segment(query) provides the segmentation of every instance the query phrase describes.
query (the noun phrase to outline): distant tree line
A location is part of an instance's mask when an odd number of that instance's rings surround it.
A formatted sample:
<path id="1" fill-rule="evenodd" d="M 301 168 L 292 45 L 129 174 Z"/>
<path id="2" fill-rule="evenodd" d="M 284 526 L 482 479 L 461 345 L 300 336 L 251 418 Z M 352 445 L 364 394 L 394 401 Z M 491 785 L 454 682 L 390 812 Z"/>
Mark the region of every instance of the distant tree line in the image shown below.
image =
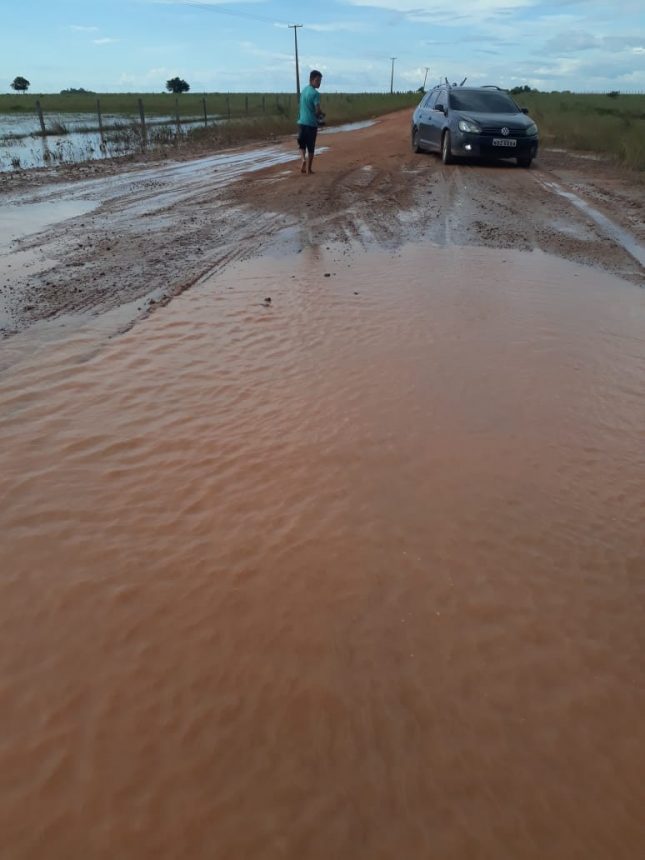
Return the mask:
<path id="1" fill-rule="evenodd" d="M 189 83 L 177 76 L 166 81 L 166 90 L 171 93 L 178 94 L 191 91 Z M 25 93 L 31 85 L 29 80 L 22 76 L 16 76 L 9 86 L 15 91 Z M 82 87 L 70 87 L 60 91 L 60 95 L 97 95 L 94 91 L 86 89 Z M 536 88 L 533 88 L 528 85 L 515 86 L 508 91 L 513 95 L 518 95 L 541 92 Z M 620 96 L 620 91 L 612 91 L 605 94 L 609 97 L 614 99 Z M 421 86 L 414 92 L 421 93 L 425 92 L 424 86 Z M 570 90 L 558 91 L 554 90 L 553 93 L 560 92 L 563 94 L 569 94 Z M 407 90 L 411 94 L 413 90 Z"/>
<path id="2" fill-rule="evenodd" d="M 190 85 L 183 79 L 177 76 L 166 81 L 166 90 L 172 93 L 178 94 L 190 91 Z M 10 85 L 13 90 L 17 92 L 26 92 L 31 85 L 29 80 L 22 76 L 17 76 Z M 73 87 L 69 87 L 60 91 L 60 94 L 66 95 L 91 94 L 95 93 L 82 87 L 77 88 Z"/>

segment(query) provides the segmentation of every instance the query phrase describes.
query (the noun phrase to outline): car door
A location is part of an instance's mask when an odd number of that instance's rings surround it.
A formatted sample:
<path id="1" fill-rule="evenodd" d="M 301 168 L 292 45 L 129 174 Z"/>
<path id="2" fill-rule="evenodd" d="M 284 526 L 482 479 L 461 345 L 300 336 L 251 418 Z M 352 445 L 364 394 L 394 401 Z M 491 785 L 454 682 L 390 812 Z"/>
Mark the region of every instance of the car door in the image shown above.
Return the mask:
<path id="1" fill-rule="evenodd" d="M 431 106 L 436 98 L 436 91 L 432 91 L 425 97 L 420 106 L 418 113 L 418 124 L 420 143 L 425 146 L 428 146 L 431 117 Z"/>
<path id="2" fill-rule="evenodd" d="M 432 103 L 432 107 L 429 113 L 427 140 L 428 147 L 432 149 L 439 150 L 441 146 L 441 139 L 445 116 L 444 112 L 448 105 L 448 92 L 446 88 L 442 88 L 436 92 L 436 97 Z"/>

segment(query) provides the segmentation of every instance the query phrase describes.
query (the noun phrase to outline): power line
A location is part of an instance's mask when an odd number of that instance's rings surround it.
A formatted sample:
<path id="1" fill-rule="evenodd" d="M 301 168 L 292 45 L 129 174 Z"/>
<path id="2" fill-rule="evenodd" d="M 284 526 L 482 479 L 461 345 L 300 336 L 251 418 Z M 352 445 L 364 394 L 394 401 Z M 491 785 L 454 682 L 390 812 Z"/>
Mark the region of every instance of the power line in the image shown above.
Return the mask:
<path id="1" fill-rule="evenodd" d="M 227 9 L 219 5 L 215 5 L 204 3 L 189 1 L 180 5 L 184 5 L 201 9 L 219 14 L 223 14 L 231 16 L 249 19 L 271 24 L 275 24 L 286 27 L 290 26 L 287 22 L 264 16 L 260 16 L 242 11 Z"/>

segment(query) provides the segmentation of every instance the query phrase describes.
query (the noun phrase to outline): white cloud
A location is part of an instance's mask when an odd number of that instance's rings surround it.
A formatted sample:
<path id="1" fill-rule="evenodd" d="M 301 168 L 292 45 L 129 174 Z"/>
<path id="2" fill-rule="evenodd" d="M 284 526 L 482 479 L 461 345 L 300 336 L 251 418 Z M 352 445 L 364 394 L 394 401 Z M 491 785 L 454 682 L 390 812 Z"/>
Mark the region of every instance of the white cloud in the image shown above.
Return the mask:
<path id="1" fill-rule="evenodd" d="M 105 37 L 92 40 L 93 44 L 99 45 L 112 44 L 119 42 L 121 40 L 117 39 L 108 37 Z"/>
<path id="2" fill-rule="evenodd" d="M 321 33 L 330 32 L 358 32 L 365 33 L 369 26 L 362 22 L 342 21 L 315 24 L 307 24 L 306 29 Z"/>
<path id="3" fill-rule="evenodd" d="M 273 62 L 285 62 L 294 63 L 294 55 L 291 53 L 272 51 L 268 49 L 260 48 L 254 43 L 249 41 L 243 41 L 238 43 L 240 49 L 249 55 L 267 60 Z"/>
<path id="4" fill-rule="evenodd" d="M 459 7 L 449 0 L 421 0 L 417 2 L 413 0 L 345 0 L 349 5 L 374 7 L 391 11 L 417 19 L 431 20 L 442 19 L 447 20 L 466 19 L 473 21 L 483 16 L 507 15 L 514 10 L 529 8 L 537 5 L 538 0 L 472 0 L 465 6 Z"/>
<path id="5" fill-rule="evenodd" d="M 544 49 L 550 52 L 568 54 L 579 51 L 594 50 L 602 50 L 616 53 L 620 53 L 630 49 L 637 51 L 645 46 L 645 36 L 599 36 L 579 30 L 562 31 L 545 42 Z"/>

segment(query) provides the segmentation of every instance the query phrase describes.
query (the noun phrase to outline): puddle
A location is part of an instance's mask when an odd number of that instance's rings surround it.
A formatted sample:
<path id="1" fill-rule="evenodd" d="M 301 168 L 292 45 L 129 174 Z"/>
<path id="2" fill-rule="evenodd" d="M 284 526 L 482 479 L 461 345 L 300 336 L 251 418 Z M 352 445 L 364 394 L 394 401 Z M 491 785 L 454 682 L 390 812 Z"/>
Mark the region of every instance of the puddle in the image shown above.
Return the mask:
<path id="1" fill-rule="evenodd" d="M 0 211 L 0 255 L 5 254 L 15 240 L 37 233 L 45 228 L 53 225 L 90 212 L 98 205 L 95 201 L 61 199 L 54 201 L 39 202 L 5 203 Z"/>
<path id="2" fill-rule="evenodd" d="M 25 136 L 37 134 L 41 131 L 37 113 L 0 113 L 0 144 L 6 139 L 20 135 Z M 46 112 L 44 116 L 47 129 L 57 125 L 61 125 L 74 132 L 82 132 L 90 128 L 98 128 L 98 117 L 96 112 L 84 113 L 66 113 Z M 116 127 L 130 126 L 139 122 L 139 114 L 121 114 L 103 113 L 101 122 L 106 130 Z M 177 123 L 174 115 L 151 115 L 146 117 L 146 124 L 152 127 L 159 125 L 173 126 Z M 201 116 L 182 117 L 182 124 L 203 124 L 203 117 Z M 220 118 L 216 115 L 209 115 L 209 123 Z"/>
<path id="3" fill-rule="evenodd" d="M 96 115 L 48 115 L 46 121 L 47 128 L 61 122 L 69 132 L 64 134 L 49 134 L 44 138 L 40 137 L 38 121 L 33 115 L 25 117 L 0 114 L 0 172 L 48 166 L 53 164 L 82 162 L 106 158 L 117 158 L 139 151 L 141 145 L 137 120 L 132 116 L 107 115 L 103 119 L 105 133 L 102 138 L 97 128 L 91 131 L 82 129 L 98 125 Z M 176 123 L 173 117 L 150 117 L 146 123 L 149 147 L 153 149 L 161 143 L 168 144 L 168 136 L 176 134 Z M 180 136 L 193 127 L 204 125 L 202 118 L 184 118 L 180 126 Z"/>
<path id="4" fill-rule="evenodd" d="M 136 151 L 140 147 L 124 141 L 112 140 L 108 135 L 103 141 L 99 133 L 71 133 L 64 135 L 49 135 L 45 138 L 29 137 L 22 139 L 0 141 L 0 172 L 8 172 L 17 169 L 30 169 L 64 163 L 73 163 L 98 159 L 120 157 Z"/>
<path id="5" fill-rule="evenodd" d="M 38 249 L 18 250 L 13 246 L 17 240 L 26 238 L 48 227 L 88 213 L 98 206 L 97 201 L 60 199 L 40 202 L 5 202 L 0 210 L 0 332 L 11 330 L 13 325 L 13 315 L 11 311 L 13 300 L 12 292 L 15 283 L 19 278 L 49 269 L 53 263 Z"/>
<path id="6" fill-rule="evenodd" d="M 7 856 L 89 857 L 221 857 L 254 860 L 396 857 L 583 857 L 636 856 L 640 847 L 642 714 L 634 683 L 642 655 L 642 438 L 645 307 L 642 290 L 605 274 L 537 253 L 504 252 L 503 277 L 497 248 L 434 248 L 426 244 L 387 255 L 311 246 L 293 257 L 240 263 L 184 294 L 128 333 L 107 343 L 93 325 L 54 343 L 36 342 L 33 331 L 0 343 L 14 365 L 0 376 L 0 508 L 0 767 L 5 782 L 3 840 Z"/>
<path id="7" fill-rule="evenodd" d="M 364 121 L 361 121 L 343 124 L 336 126 L 326 127 L 320 130 L 320 134 L 330 134 L 354 131 L 367 128 L 375 124 L 377 120 L 368 120 Z"/>
<path id="8" fill-rule="evenodd" d="M 550 182 L 543 182 L 544 186 L 570 201 L 573 205 L 589 217 L 602 229 L 606 236 L 610 238 L 622 247 L 645 268 L 645 247 L 631 235 L 604 215 L 592 207 L 585 201 L 573 193 L 566 191 L 556 183 Z"/>
<path id="9" fill-rule="evenodd" d="M 53 200 L 55 207 L 61 200 L 79 202 L 91 200 L 94 208 L 97 200 L 104 202 L 124 197 L 118 216 L 124 221 L 142 215 L 158 217 L 168 206 L 192 197 L 202 189 L 206 180 L 212 189 L 225 186 L 243 175 L 277 165 L 299 162 L 298 149 L 270 146 L 254 150 L 236 149 L 184 162 L 168 162 L 130 171 L 122 171 L 110 176 L 48 186 L 30 190 L 28 198 L 23 194 L 7 195 L 7 202 L 13 204 L 42 205 L 44 213 Z M 316 149 L 317 156 L 325 153 L 330 147 L 321 146 Z M 55 223 L 56 219 L 53 215 L 47 224 Z M 19 211 L 17 206 L 11 217 Z"/>

